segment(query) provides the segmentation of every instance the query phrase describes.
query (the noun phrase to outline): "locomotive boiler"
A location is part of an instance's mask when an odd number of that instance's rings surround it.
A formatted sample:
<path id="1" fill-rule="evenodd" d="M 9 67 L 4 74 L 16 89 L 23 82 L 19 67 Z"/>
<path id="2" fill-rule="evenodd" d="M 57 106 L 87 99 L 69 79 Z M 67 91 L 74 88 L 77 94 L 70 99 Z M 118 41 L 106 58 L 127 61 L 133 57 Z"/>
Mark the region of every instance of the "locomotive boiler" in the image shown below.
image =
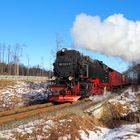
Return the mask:
<path id="1" fill-rule="evenodd" d="M 110 77 L 113 78 L 111 74 L 113 72 L 117 72 L 110 68 L 101 61 L 92 59 L 87 56 L 85 56 L 78 51 L 74 50 L 69 50 L 65 48 L 61 49 L 63 50 L 58 51 L 56 55 L 56 59 L 53 65 L 54 65 L 54 74 L 52 78 L 53 82 L 50 86 L 49 88 L 50 92 L 49 96 L 49 100 L 55 102 L 72 102 L 77 100 L 80 98 L 88 97 L 88 96 L 97 94 L 101 94 L 106 90 L 110 90 L 112 86 L 111 85 Z M 121 74 L 118 76 L 122 76 Z"/>
<path id="2" fill-rule="evenodd" d="M 108 79 L 108 73 L 107 66 L 100 61 L 91 59 L 87 56 L 83 56 L 82 54 L 75 50 L 70 50 L 62 49 L 62 50 L 57 52 L 57 56 L 56 60 L 54 64 L 54 76 L 56 76 L 56 78 L 62 78 L 66 80 L 71 81 L 73 79 L 78 80 L 82 77 L 86 77 L 95 78 L 97 77 L 100 78 L 101 82 L 107 81 Z"/>

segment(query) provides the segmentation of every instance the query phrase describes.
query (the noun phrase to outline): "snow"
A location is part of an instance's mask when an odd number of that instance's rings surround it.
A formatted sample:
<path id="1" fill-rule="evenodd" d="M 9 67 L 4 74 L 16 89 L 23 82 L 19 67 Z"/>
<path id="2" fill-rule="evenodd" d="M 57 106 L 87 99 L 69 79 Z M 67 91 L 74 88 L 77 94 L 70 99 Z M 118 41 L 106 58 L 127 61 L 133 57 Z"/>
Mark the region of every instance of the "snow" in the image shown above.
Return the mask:
<path id="1" fill-rule="evenodd" d="M 38 119 L 40 120 L 36 120 L 23 125 L 21 125 L 16 128 L 5 130 L 0 131 L 0 139 L 4 139 L 2 138 L 9 139 L 15 139 L 16 136 L 13 134 L 17 133 L 21 135 L 22 136 L 26 135 L 27 134 L 31 134 L 38 130 L 38 126 L 43 126 L 43 131 L 46 132 L 48 128 L 53 127 L 55 125 L 53 121 L 52 120 L 48 120 L 46 121 L 43 119 Z M 44 136 L 38 136 L 40 138 Z"/>
<path id="2" fill-rule="evenodd" d="M 11 109 L 19 107 L 27 106 L 33 103 L 38 103 L 44 101 L 48 96 L 47 89 L 48 83 L 41 83 L 25 82 L 17 82 L 14 86 L 10 86 L 0 89 L 0 111 L 8 110 Z"/>
<path id="3" fill-rule="evenodd" d="M 131 124 L 123 125 L 118 128 L 110 129 L 109 128 L 97 127 L 98 129 L 95 131 L 89 131 L 85 132 L 84 130 L 80 129 L 79 132 L 80 135 L 83 140 L 94 140 L 92 139 L 99 140 L 121 140 L 119 139 L 126 140 L 139 140 L 140 138 L 140 132 L 139 132 L 137 132 L 137 128 L 140 131 L 140 123 L 134 123 L 136 124 Z M 119 94 L 121 95 L 116 96 L 112 99 L 109 100 L 110 103 L 116 105 L 116 108 L 119 104 L 118 109 L 121 109 L 122 106 L 122 110 L 119 110 L 120 115 L 125 116 L 126 116 L 130 113 L 134 113 L 138 112 L 140 108 L 139 103 L 139 99 L 138 101 L 137 95 L 140 94 L 140 90 L 136 92 L 133 92 L 131 88 L 129 88 L 122 93 Z M 95 97 L 95 99 L 98 99 L 98 97 Z"/>
<path id="4" fill-rule="evenodd" d="M 133 93 L 131 88 L 129 88 L 126 90 L 118 96 L 114 97 L 114 98 L 109 100 L 109 102 L 115 105 L 116 104 L 121 104 L 125 112 L 123 115 L 124 116 L 125 116 L 130 113 L 135 112 L 137 112 L 139 109 L 139 102 L 137 98 L 137 96 L 139 93 L 139 91 L 135 92 L 134 91 Z"/>
<path id="5" fill-rule="evenodd" d="M 20 135 L 21 137 L 26 135 L 28 136 L 28 140 L 33 140 L 34 138 L 33 136 L 36 134 L 35 138 L 39 140 L 46 139 L 50 138 L 51 135 L 49 130 L 53 128 L 57 128 L 59 126 L 66 125 L 66 123 L 74 123 L 71 121 L 73 121 L 71 117 L 67 118 L 62 118 L 56 121 L 54 115 L 54 121 L 53 118 L 48 118 L 48 119 L 43 117 L 40 119 L 35 120 L 18 126 L 14 128 L 9 129 L 0 131 L 0 139 L 11 140 L 16 140 L 16 134 Z M 140 138 L 140 123 L 132 123 L 134 124 L 121 125 L 120 127 L 112 129 L 96 126 L 95 127 L 92 131 L 87 129 L 86 130 L 79 126 L 79 134 L 82 140 L 121 140 L 119 139 L 126 140 L 139 140 Z M 17 95 L 19 98 L 22 95 L 26 96 L 26 99 L 34 100 L 39 97 L 40 98 L 46 97 L 45 93 L 46 87 L 47 84 L 41 84 L 41 85 L 37 83 L 33 84 L 34 83 L 16 83 L 18 84 L 11 88 L 13 89 L 1 89 L 2 93 L 0 99 L 2 98 L 4 99 L 4 96 L 9 97 L 7 100 L 4 100 L 4 104 L 1 104 L 5 107 L 12 104 L 11 102 L 11 96 L 13 96 Z M 139 102 L 136 98 L 140 91 L 136 92 L 132 92 L 131 88 L 129 88 L 119 95 L 109 100 L 109 102 L 115 105 L 119 104 L 123 107 L 123 111 L 121 112 L 122 116 L 126 116 L 129 113 L 133 112 L 137 112 L 139 109 Z M 71 139 L 73 135 L 71 134 L 67 134 L 67 133 L 58 138 L 59 139 L 67 139 L 65 140 Z M 18 107 L 19 106 L 23 106 L 25 102 L 23 100 L 19 100 L 24 102 L 17 102 Z M 14 91 L 18 92 L 15 94 L 13 91 Z M 76 139 L 78 140 L 78 138 L 74 138 Z M 40 133 L 37 132 L 42 132 Z"/>
<path id="6" fill-rule="evenodd" d="M 66 119 L 62 119 L 64 120 L 59 120 L 60 123 L 62 123 L 66 121 Z"/>
<path id="7" fill-rule="evenodd" d="M 49 121 L 45 122 L 45 126 L 43 128 L 43 132 L 46 132 L 48 128 L 53 127 L 55 125 L 53 121 L 51 120 L 47 120 Z"/>
<path id="8" fill-rule="evenodd" d="M 31 138 L 31 140 L 35 138 L 31 137 L 32 135 L 37 134 L 38 131 L 41 131 L 41 134 L 37 135 L 36 136 L 37 139 L 42 140 L 40 139 L 45 139 L 49 138 L 50 135 L 48 131 L 51 128 L 56 127 L 65 121 L 68 121 L 63 119 L 61 119 L 57 122 L 58 121 L 54 121 L 50 119 L 46 120 L 47 119 L 38 119 L 33 121 L 32 121 L 28 123 L 21 125 L 19 125 L 19 126 L 12 129 L 4 130 L 0 131 L 0 139 L 4 139 L 5 137 L 5 140 L 14 139 L 12 140 L 16 139 L 16 135 L 20 135 L 21 137 L 26 135 L 29 134 L 28 136 L 31 136 L 27 139 L 30 140 Z M 66 135 L 62 137 L 66 139 L 66 137 L 70 139 L 71 137 L 71 135 L 67 134 Z M 68 120 L 70 122 L 72 120 Z"/>
<path id="9" fill-rule="evenodd" d="M 8 139 L 12 138 L 13 140 L 12 136 L 14 135 L 12 133 L 8 133 L 8 135 L 2 134 L 4 133 L 0 133 L 0 139 Z M 7 132 L 9 132 L 8 130 Z"/>
<path id="10" fill-rule="evenodd" d="M 67 134 L 64 136 L 62 136 L 57 139 L 59 140 L 67 140 L 71 139 L 71 135 Z"/>
<path id="11" fill-rule="evenodd" d="M 83 140 L 95 140 L 93 139 L 98 140 L 121 140 L 119 139 L 126 140 L 139 140 L 140 138 L 140 133 L 138 133 L 136 132 L 136 128 L 140 127 L 140 122 L 139 124 L 127 125 L 123 125 L 119 128 L 111 129 L 98 127 L 99 130 L 95 132 L 93 131 L 88 131 L 88 135 L 87 133 L 84 132 L 86 131 L 80 130 L 79 131 L 80 135 Z"/>

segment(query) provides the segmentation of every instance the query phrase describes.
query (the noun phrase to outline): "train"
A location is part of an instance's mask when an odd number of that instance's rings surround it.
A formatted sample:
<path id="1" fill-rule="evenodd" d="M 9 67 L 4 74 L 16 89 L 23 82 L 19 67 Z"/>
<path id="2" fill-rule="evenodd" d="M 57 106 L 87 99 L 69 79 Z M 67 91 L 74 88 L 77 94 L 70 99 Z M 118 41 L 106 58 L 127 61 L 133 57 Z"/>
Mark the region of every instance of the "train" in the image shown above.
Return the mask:
<path id="1" fill-rule="evenodd" d="M 109 91 L 129 84 L 129 82 L 128 78 L 124 75 L 113 69 L 108 66 L 101 61 L 92 59 L 88 56 L 84 56 L 83 54 L 76 50 L 72 50 L 64 48 L 60 50 L 59 50 L 56 55 L 56 59 L 53 65 L 54 66 L 52 79 L 52 83 L 49 87 L 49 91 L 50 91 L 48 98 L 49 101 L 54 102 L 71 102 L 76 101 L 80 99 L 88 97 L 92 95 L 97 95 L 103 94 L 105 90 Z"/>

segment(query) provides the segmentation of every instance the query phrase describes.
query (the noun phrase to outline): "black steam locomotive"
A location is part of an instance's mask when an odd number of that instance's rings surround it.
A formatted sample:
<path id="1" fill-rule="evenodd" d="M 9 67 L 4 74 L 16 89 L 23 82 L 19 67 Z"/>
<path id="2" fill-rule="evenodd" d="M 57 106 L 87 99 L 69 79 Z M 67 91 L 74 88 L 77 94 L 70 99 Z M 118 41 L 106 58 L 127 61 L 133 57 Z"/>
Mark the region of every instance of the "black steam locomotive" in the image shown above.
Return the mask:
<path id="1" fill-rule="evenodd" d="M 56 60 L 54 64 L 54 76 L 52 77 L 53 81 L 53 83 L 50 87 L 51 94 L 49 96 L 49 100 L 52 101 L 61 102 L 70 101 L 70 102 L 78 100 L 79 98 L 89 96 L 90 94 L 94 94 L 98 93 L 102 94 L 104 89 L 105 88 L 109 90 L 110 89 L 109 78 L 109 71 L 113 70 L 106 65 L 101 62 L 103 61 L 93 60 L 87 56 L 82 55 L 82 54 L 75 50 L 68 50 L 64 48 L 63 49 L 57 52 Z"/>

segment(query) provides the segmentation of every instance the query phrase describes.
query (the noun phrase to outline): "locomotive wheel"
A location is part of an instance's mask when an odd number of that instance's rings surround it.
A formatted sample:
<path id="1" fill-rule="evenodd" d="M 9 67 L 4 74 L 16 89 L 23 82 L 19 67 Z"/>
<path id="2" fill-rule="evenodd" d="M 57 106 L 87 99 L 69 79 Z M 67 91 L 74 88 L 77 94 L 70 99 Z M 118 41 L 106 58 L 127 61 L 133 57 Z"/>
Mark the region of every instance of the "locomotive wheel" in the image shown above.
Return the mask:
<path id="1" fill-rule="evenodd" d="M 82 91 L 80 91 L 82 95 L 82 98 L 89 97 L 91 94 L 91 92 L 90 92 L 92 88 L 92 83 L 88 81 L 83 81 L 85 82 L 81 82 L 81 88 L 80 86 L 81 90 Z"/>
<path id="2" fill-rule="evenodd" d="M 105 92 L 104 91 L 103 89 L 99 89 L 97 93 L 97 95 L 101 95 Z"/>

